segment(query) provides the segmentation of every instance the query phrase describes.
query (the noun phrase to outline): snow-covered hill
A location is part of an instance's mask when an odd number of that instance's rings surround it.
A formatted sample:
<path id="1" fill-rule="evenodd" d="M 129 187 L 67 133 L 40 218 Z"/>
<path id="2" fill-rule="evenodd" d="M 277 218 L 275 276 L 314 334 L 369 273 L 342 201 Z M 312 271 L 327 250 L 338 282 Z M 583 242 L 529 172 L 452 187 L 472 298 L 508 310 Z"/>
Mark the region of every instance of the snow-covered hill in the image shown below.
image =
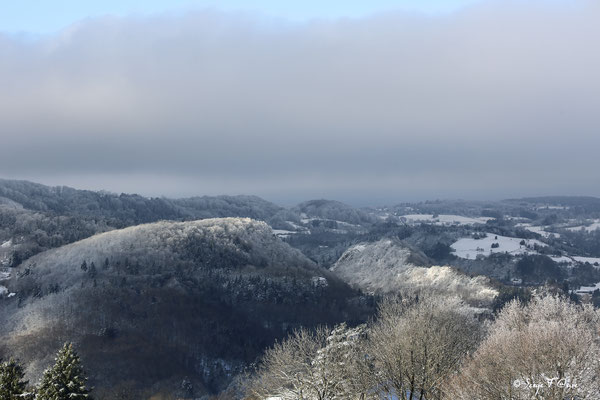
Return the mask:
<path id="1" fill-rule="evenodd" d="M 266 223 L 245 218 L 226 218 L 184 222 L 162 222 L 140 225 L 99 234 L 84 240 L 39 254 L 29 259 L 20 266 L 19 271 L 27 271 L 28 278 L 35 277 L 46 285 L 58 284 L 62 289 L 78 283 L 85 275 L 81 268 L 84 261 L 90 267 L 93 262 L 96 269 L 97 279 L 114 273 L 118 263 L 141 264 L 145 268 L 148 263 L 161 266 L 160 274 L 174 269 L 177 262 L 193 263 L 207 269 L 221 269 L 232 267 L 243 269 L 248 266 L 278 266 L 282 269 L 304 268 L 308 270 L 317 268 L 299 252 L 276 238 L 271 229 Z"/>
<path id="2" fill-rule="evenodd" d="M 384 239 L 376 242 L 354 245 L 344 252 L 337 262 L 330 269 L 347 282 L 366 291 L 373 292 L 394 290 L 396 286 L 396 278 L 399 273 L 411 267 L 429 265 L 429 261 L 424 254 L 396 240 Z"/>
<path id="3" fill-rule="evenodd" d="M 64 341 L 75 341 L 92 374 L 92 383 L 101 391 L 130 380 L 143 387 L 163 387 L 180 383 L 185 376 L 194 377 L 199 395 L 221 386 L 269 345 L 295 327 L 338 323 L 348 319 L 364 319 L 367 315 L 356 299 L 357 293 L 328 271 L 321 269 L 299 252 L 277 238 L 266 223 L 244 218 L 225 218 L 186 222 L 160 222 L 111 231 L 33 256 L 11 271 L 11 278 L 1 283 L 17 296 L 0 298 L 0 357 L 16 356 L 29 366 L 28 377 L 34 381 L 51 361 L 50 357 Z"/>
<path id="4" fill-rule="evenodd" d="M 397 240 L 384 239 L 377 242 L 360 244 L 350 247 L 340 258 L 331 269 L 335 273 L 351 285 L 366 291 L 382 293 L 392 293 L 408 289 L 413 290 L 431 290 L 446 294 L 457 295 L 470 302 L 483 305 L 490 303 L 499 292 L 491 287 L 488 278 L 480 276 L 472 278 L 450 267 L 433 266 L 428 268 L 429 263 L 427 257 L 418 251 Z"/>

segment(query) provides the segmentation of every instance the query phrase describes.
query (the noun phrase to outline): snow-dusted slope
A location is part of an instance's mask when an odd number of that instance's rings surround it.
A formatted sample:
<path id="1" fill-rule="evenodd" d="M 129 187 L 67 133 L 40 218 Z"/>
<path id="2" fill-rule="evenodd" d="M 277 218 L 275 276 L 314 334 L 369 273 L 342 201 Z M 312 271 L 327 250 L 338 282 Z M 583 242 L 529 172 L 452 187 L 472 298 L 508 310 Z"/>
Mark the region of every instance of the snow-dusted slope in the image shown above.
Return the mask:
<path id="1" fill-rule="evenodd" d="M 335 273 L 351 285 L 366 291 L 384 293 L 396 292 L 406 289 L 429 289 L 446 294 L 458 295 L 464 299 L 476 303 L 490 303 L 498 293 L 490 286 L 488 278 L 479 276 L 472 278 L 450 267 L 427 267 L 428 263 L 426 256 L 419 252 L 396 240 L 385 239 L 374 243 L 354 245 L 344 253 L 331 269 Z"/>
<path id="2" fill-rule="evenodd" d="M 163 388 L 186 377 L 195 377 L 194 387 L 201 388 L 207 383 L 224 384 L 248 362 L 253 361 L 263 349 L 295 327 L 338 323 L 347 318 L 366 318 L 354 299 L 356 292 L 328 271 L 321 269 L 299 252 L 280 240 L 266 223 L 242 218 L 225 218 L 186 222 L 160 222 L 111 231 L 65 246 L 38 254 L 11 271 L 10 279 L 1 282 L 13 296 L 5 293 L 0 300 L 0 359 L 15 355 L 28 366 L 28 380 L 35 381 L 52 360 L 52 356 L 64 341 L 75 341 L 92 375 L 92 383 L 98 391 L 107 390 L 124 381 L 131 381 L 144 388 Z M 206 393 L 199 389 L 197 398 Z"/>
<path id="3" fill-rule="evenodd" d="M 470 277 L 448 266 L 433 266 L 428 268 L 417 267 L 411 268 L 399 274 L 398 279 L 404 286 L 417 289 L 429 289 L 438 292 L 456 295 L 469 302 L 481 304 L 489 304 L 498 295 L 498 291 L 490 286 L 490 281 L 488 277 L 480 276 Z"/>
<path id="4" fill-rule="evenodd" d="M 345 251 L 336 263 L 330 269 L 347 282 L 366 291 L 386 291 L 393 290 L 396 285 L 395 281 L 398 273 L 412 267 L 419 266 L 424 266 L 429 264 L 427 257 L 421 253 L 396 240 L 384 239 L 374 243 L 360 244 L 351 247 Z"/>
<path id="5" fill-rule="evenodd" d="M 160 273 L 173 268 L 176 262 L 196 263 L 205 268 L 225 268 L 224 262 L 230 262 L 238 268 L 248 265 L 260 266 L 303 267 L 314 270 L 314 265 L 299 252 L 275 237 L 272 230 L 266 223 L 245 218 L 226 218 L 184 222 L 162 222 L 140 225 L 99 234 L 84 240 L 39 254 L 29 259 L 18 268 L 21 273 L 27 272 L 29 277 L 34 276 L 46 285 L 57 284 L 62 288 L 69 287 L 79 282 L 85 274 L 81 267 L 83 262 L 89 267 L 94 263 L 99 277 L 113 274 L 117 261 L 121 264 L 130 263 L 153 264 L 161 267 Z M 107 258 L 109 263 L 108 271 L 104 271 Z"/>

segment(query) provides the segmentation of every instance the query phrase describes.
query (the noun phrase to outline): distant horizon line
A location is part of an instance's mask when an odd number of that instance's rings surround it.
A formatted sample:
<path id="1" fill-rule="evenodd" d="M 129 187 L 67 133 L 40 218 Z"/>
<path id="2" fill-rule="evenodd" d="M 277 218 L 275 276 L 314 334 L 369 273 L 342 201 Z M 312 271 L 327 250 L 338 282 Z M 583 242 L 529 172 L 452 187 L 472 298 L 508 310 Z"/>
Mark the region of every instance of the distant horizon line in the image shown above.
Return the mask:
<path id="1" fill-rule="evenodd" d="M 297 202 L 285 202 L 271 200 L 267 196 L 263 196 L 256 194 L 245 193 L 229 194 L 202 194 L 182 196 L 156 195 L 149 195 L 133 192 L 121 192 L 105 189 L 96 189 L 80 188 L 68 185 L 59 185 L 47 184 L 27 179 L 16 179 L 0 177 L 0 183 L 5 182 L 19 182 L 41 186 L 52 189 L 63 188 L 79 191 L 86 191 L 94 193 L 99 193 L 118 196 L 122 195 L 139 196 L 148 199 L 156 199 L 179 200 L 207 197 L 255 197 L 285 208 L 292 207 L 311 201 L 320 201 L 318 200 L 337 202 L 356 208 L 370 208 L 399 206 L 404 204 L 411 205 L 441 202 L 458 202 L 473 203 L 518 201 L 520 200 L 553 199 L 557 201 L 560 199 L 591 199 L 600 200 L 600 197 L 589 195 L 581 195 L 577 194 L 569 195 L 560 195 L 556 194 L 552 195 L 533 195 L 518 197 L 511 196 L 502 198 L 487 199 L 443 198 L 431 198 L 422 200 L 410 201 L 401 201 L 387 203 L 364 205 L 357 205 L 347 201 L 334 198 L 319 197 L 311 198 Z"/>

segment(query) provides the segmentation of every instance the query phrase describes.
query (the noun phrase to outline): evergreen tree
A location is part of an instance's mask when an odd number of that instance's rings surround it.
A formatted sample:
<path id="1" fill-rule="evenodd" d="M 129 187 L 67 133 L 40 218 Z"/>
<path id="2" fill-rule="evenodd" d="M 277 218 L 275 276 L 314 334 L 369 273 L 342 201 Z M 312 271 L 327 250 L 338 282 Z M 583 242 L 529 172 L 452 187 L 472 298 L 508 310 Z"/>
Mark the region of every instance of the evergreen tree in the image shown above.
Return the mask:
<path id="1" fill-rule="evenodd" d="M 45 371 L 37 395 L 37 400 L 61 400 L 90 399 L 90 391 L 86 386 L 87 377 L 86 379 L 80 360 L 71 343 L 66 343 L 57 355 L 55 365 Z"/>
<path id="2" fill-rule="evenodd" d="M 5 400 L 14 400 L 23 398 L 23 394 L 25 393 L 25 387 L 28 381 L 23 381 L 24 373 L 22 368 L 13 358 L 8 361 L 0 364 L 0 399 Z"/>
<path id="3" fill-rule="evenodd" d="M 89 275 L 92 279 L 96 278 L 97 274 L 97 270 L 94 262 L 92 262 L 89 268 L 88 273 Z"/>

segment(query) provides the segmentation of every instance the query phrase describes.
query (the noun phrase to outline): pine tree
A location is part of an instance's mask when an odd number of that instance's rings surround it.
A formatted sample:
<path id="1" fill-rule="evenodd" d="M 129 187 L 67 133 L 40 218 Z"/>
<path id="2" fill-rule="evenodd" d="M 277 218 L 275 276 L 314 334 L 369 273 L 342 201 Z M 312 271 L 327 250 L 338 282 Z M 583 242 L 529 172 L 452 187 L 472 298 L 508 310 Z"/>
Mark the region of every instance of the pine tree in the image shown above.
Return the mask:
<path id="1" fill-rule="evenodd" d="M 89 275 L 92 279 L 96 278 L 97 274 L 97 270 L 94 262 L 92 262 L 89 268 L 88 273 Z"/>
<path id="2" fill-rule="evenodd" d="M 90 399 L 90 391 L 86 386 L 87 379 L 84 373 L 79 356 L 75 352 L 71 343 L 66 343 L 57 355 L 55 365 L 45 371 L 37 395 L 37 400 L 65 400 Z"/>
<path id="3" fill-rule="evenodd" d="M 14 400 L 24 398 L 22 396 L 25 392 L 25 387 L 28 381 L 23 381 L 24 373 L 22 368 L 13 358 L 8 361 L 0 364 L 0 399 L 5 400 Z"/>

